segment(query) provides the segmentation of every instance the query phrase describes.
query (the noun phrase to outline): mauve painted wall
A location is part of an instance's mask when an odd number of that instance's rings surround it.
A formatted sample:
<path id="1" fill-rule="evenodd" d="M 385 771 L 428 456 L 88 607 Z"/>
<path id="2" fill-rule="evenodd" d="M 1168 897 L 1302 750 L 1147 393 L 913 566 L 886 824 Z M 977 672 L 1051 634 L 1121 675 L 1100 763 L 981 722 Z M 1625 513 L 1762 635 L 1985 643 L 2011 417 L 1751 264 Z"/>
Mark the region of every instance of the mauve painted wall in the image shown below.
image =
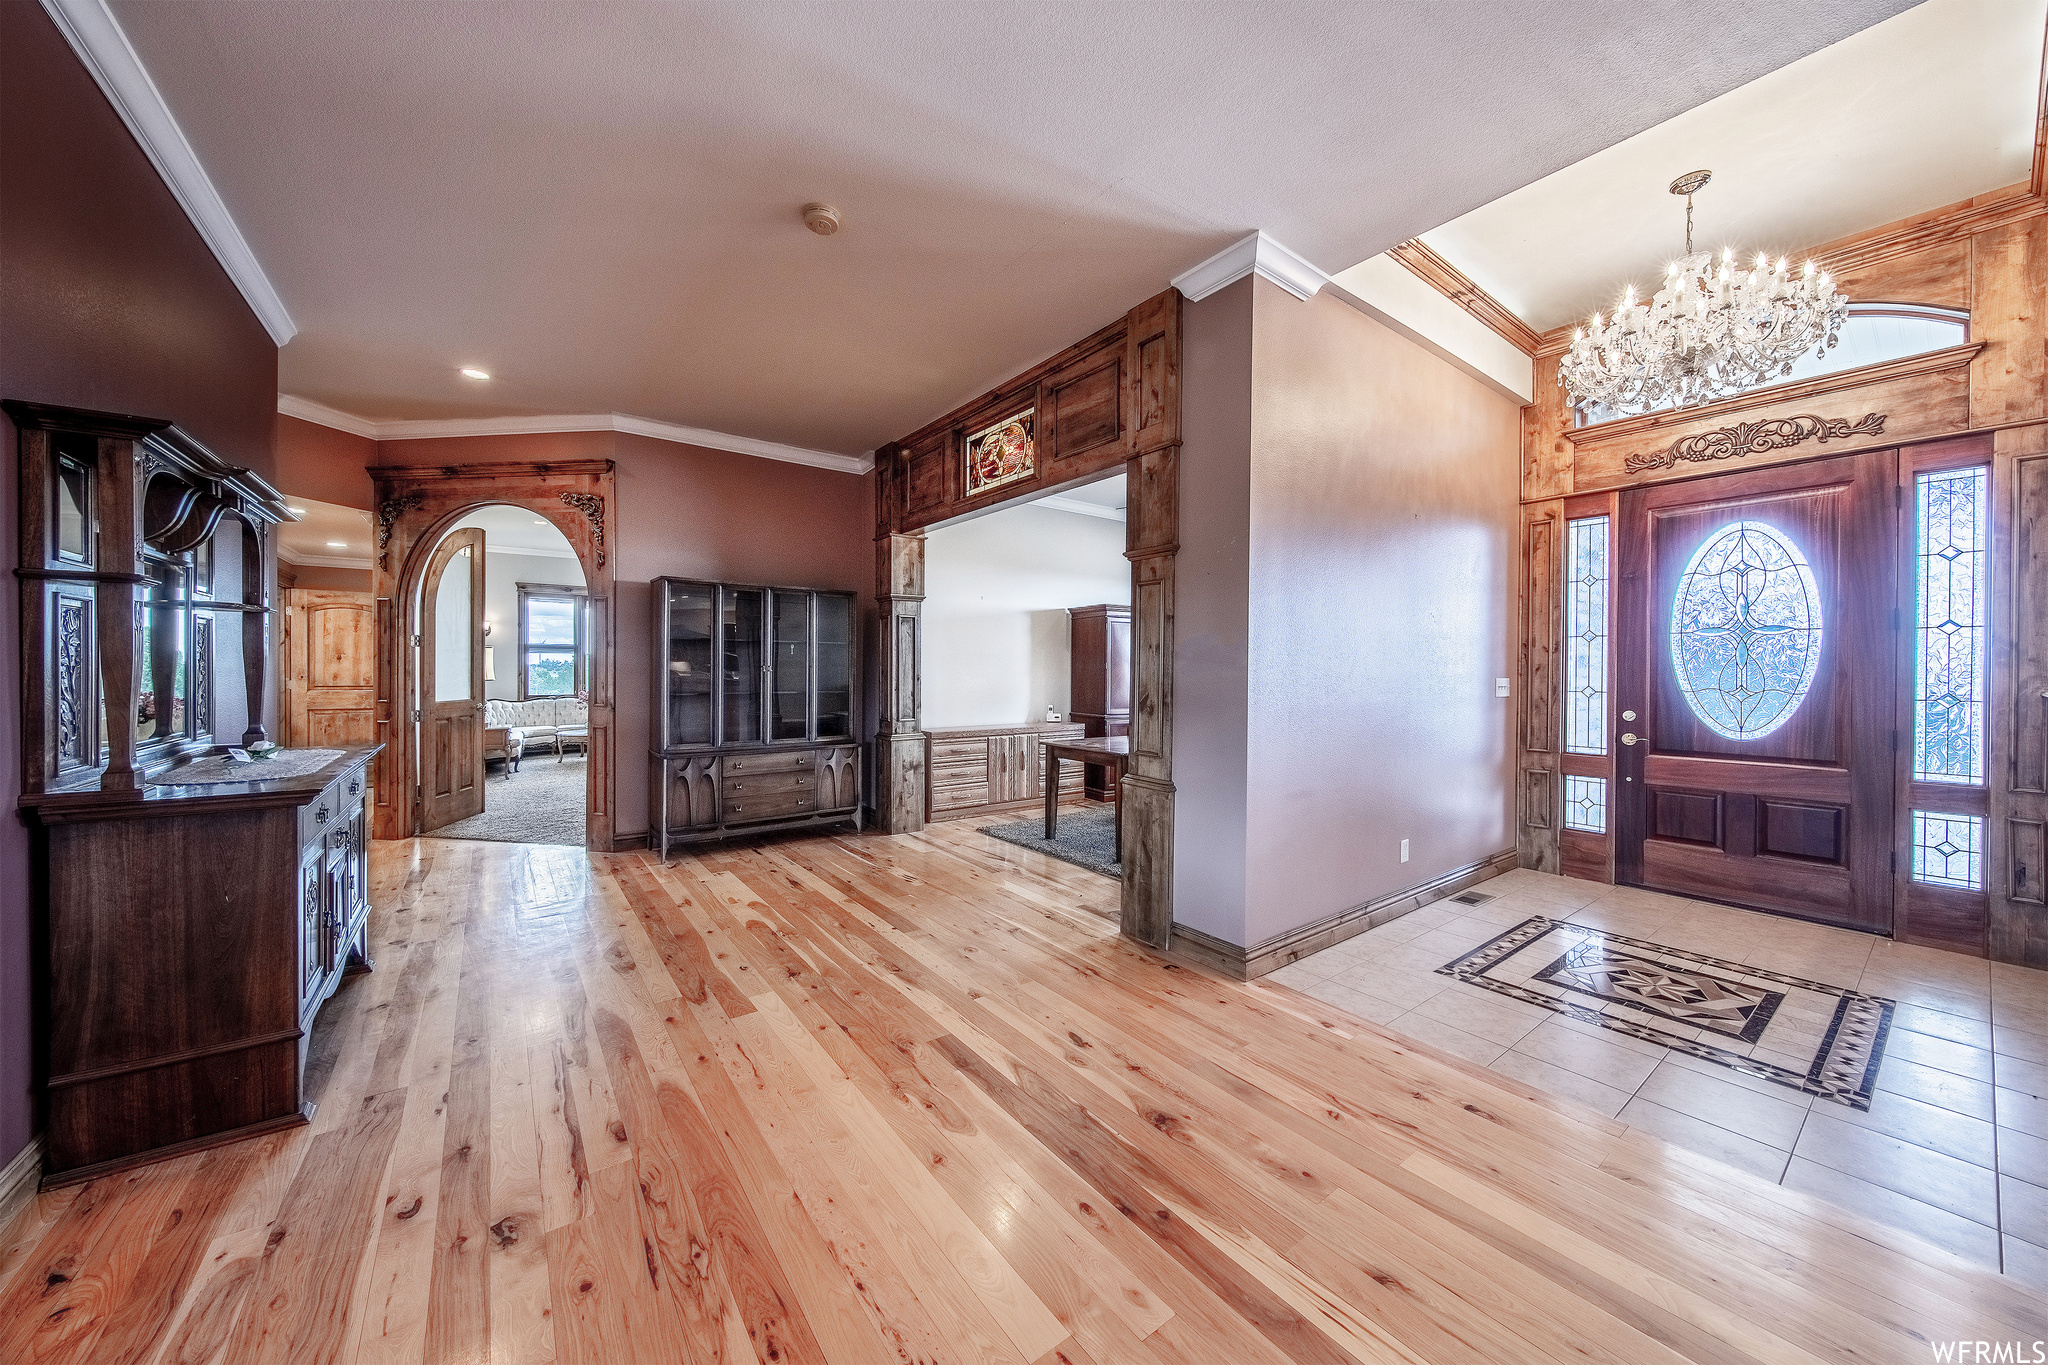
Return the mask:
<path id="1" fill-rule="evenodd" d="M 1249 728 L 1245 944 L 1251 945 L 1512 847 L 1513 757 L 1508 735 L 1512 701 L 1495 697 L 1495 679 L 1507 675 L 1514 631 L 1511 563 L 1517 519 L 1519 406 L 1331 295 L 1302 301 L 1257 278 L 1253 330 Z M 1411 861 L 1398 860 L 1403 837 L 1411 839 Z"/>
<path id="2" fill-rule="evenodd" d="M 372 485 L 364 469 L 379 462 L 376 441 L 279 413 L 276 418 L 277 475 L 275 481 L 280 489 L 296 497 L 365 510 L 371 509 Z"/>
<path id="3" fill-rule="evenodd" d="M 277 353 L 267 334 L 40 6 L 27 0 L 0 0 L 0 298 L 0 396 L 170 418 L 231 462 L 272 476 Z M 25 826 L 10 814 L 0 820 L 0 1165 L 26 1145 L 35 1127 L 31 1069 L 28 842 Z M 0 597 L 0 803 L 11 811 L 20 789 L 18 601 L 12 588 Z M 18 563 L 17 478 L 11 471 L 0 483 L 0 554 Z M 18 444 L 13 426 L 0 417 L 0 438 L 11 464 Z"/>
<path id="4" fill-rule="evenodd" d="M 1174 748 L 1175 814 L 1174 920 L 1178 923 L 1241 945 L 1245 913 L 1249 584 L 1253 323 L 1253 282 L 1247 278 L 1184 308 L 1182 322 L 1183 393 L 1179 547 L 1175 562 Z"/>
<path id="5" fill-rule="evenodd" d="M 858 592 L 865 612 L 872 603 L 873 549 L 872 478 L 611 432 L 373 442 L 281 417 L 280 486 L 289 494 L 369 508 L 370 488 L 365 465 L 430 465 L 606 458 L 616 461 L 617 509 L 608 529 L 617 581 L 616 736 L 619 787 L 615 829 L 624 838 L 648 829 L 648 726 L 651 691 L 650 579 L 664 575 Z"/>
<path id="6" fill-rule="evenodd" d="M 280 588 L 369 592 L 371 588 L 371 574 L 368 570 L 312 565 L 299 566 L 281 560 L 277 569 Z"/>

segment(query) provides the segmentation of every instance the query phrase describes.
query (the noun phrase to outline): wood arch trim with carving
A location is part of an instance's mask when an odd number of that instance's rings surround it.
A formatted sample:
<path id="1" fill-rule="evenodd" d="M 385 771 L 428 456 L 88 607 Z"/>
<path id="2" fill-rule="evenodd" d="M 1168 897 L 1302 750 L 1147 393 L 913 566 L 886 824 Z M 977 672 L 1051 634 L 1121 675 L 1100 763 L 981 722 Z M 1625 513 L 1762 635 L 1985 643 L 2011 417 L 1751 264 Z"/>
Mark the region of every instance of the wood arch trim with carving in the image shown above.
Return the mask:
<path id="1" fill-rule="evenodd" d="M 371 467 L 377 555 L 371 573 L 377 637 L 375 737 L 387 747 L 375 765 L 374 837 L 389 839 L 409 837 L 417 824 L 418 735 L 410 719 L 418 680 L 415 654 L 407 643 L 418 630 L 418 589 L 433 547 L 456 521 L 479 507 L 498 503 L 523 508 L 550 522 L 568 539 L 584 571 L 590 602 L 591 654 L 585 844 L 596 851 L 611 851 L 616 831 L 615 574 L 608 547 L 616 542 L 615 465 L 609 460 Z"/>

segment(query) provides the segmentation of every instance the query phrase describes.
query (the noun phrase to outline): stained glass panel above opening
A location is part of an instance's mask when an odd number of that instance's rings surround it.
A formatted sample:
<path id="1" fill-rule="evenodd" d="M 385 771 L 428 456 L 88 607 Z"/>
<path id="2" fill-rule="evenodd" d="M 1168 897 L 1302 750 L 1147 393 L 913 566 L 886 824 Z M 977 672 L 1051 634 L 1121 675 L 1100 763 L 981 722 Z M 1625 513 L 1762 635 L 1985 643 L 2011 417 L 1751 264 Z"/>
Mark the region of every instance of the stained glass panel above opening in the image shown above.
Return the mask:
<path id="1" fill-rule="evenodd" d="M 1973 785 L 1984 783 L 1984 704 L 1988 618 L 1986 553 L 1987 469 L 1979 467 L 1920 474 L 1916 479 L 1914 778 L 1921 781 Z"/>
<path id="2" fill-rule="evenodd" d="M 1572 520 L 1567 523 L 1565 615 L 1565 749 L 1569 752 L 1598 755 L 1607 753 L 1607 685 L 1609 560 L 1610 528 L 1606 515 Z"/>

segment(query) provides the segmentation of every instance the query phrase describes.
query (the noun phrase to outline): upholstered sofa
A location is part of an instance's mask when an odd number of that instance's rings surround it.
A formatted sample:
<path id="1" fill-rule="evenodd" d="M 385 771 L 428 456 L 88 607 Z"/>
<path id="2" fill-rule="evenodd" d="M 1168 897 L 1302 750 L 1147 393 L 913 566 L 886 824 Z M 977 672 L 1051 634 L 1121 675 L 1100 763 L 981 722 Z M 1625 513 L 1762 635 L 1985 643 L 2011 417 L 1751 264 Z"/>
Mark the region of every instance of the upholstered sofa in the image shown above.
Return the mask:
<path id="1" fill-rule="evenodd" d="M 550 749 L 558 746 L 557 734 L 561 728 L 588 726 L 588 703 L 579 697 L 564 697 L 519 701 L 487 699 L 485 703 L 485 725 L 487 729 L 503 729 L 508 731 L 508 748 L 520 753 L 539 742 Z"/>

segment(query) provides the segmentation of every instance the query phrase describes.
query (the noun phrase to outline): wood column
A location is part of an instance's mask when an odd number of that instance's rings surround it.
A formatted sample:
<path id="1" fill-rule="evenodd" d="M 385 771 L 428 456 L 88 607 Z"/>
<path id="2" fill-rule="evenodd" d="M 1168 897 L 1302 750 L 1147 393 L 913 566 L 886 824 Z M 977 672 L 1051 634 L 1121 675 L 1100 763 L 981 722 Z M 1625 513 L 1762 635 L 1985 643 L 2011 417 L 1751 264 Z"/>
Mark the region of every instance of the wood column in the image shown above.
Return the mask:
<path id="1" fill-rule="evenodd" d="M 136 440 L 102 435 L 97 439 L 97 504 L 100 569 L 110 575 L 96 584 L 94 608 L 102 673 L 101 682 L 107 730 L 108 761 L 98 784 L 103 791 L 139 791 L 143 785 L 135 767 L 140 658 L 137 649 L 137 587 L 143 568 L 141 553 L 141 490 L 136 474 Z M 116 582 L 115 576 L 135 576 Z"/>
<path id="2" fill-rule="evenodd" d="M 1127 407 L 1133 418 L 1132 456 L 1127 460 L 1127 556 L 1133 564 L 1131 754 L 1121 783 L 1123 869 L 1120 932 L 1136 941 L 1162 950 L 1169 946 L 1173 915 L 1175 787 L 1172 778 L 1172 705 L 1175 563 L 1178 546 L 1179 459 L 1181 440 L 1179 379 L 1180 313 L 1178 293 L 1171 291 L 1129 312 L 1124 361 Z"/>
<path id="3" fill-rule="evenodd" d="M 1983 870 L 1988 903 L 1988 953 L 1996 960 L 2048 968 L 2048 734 L 2048 427 L 2030 426 L 1996 432 L 1991 477 L 1992 506 L 1990 586 L 1993 609 L 1986 723 L 1989 816 L 1985 826 Z M 2048 296 L 2048 214 L 1980 233 L 1972 240 L 1972 337 L 1990 342 L 1972 367 L 1969 418 L 1975 427 L 2048 419 L 2048 347 L 2042 343 L 2042 299 Z"/>
<path id="4" fill-rule="evenodd" d="M 874 803 L 876 827 L 890 834 L 917 832 L 924 828 L 926 803 L 925 737 L 920 727 L 921 709 L 920 643 L 922 603 L 924 599 L 924 532 L 920 531 L 879 535 L 876 544 L 877 595 L 879 610 L 875 656 L 880 690 L 879 721 L 874 747 Z"/>
<path id="5" fill-rule="evenodd" d="M 240 740 L 244 747 L 269 740 L 263 721 L 271 625 L 268 610 L 273 575 L 267 572 L 263 532 L 255 521 L 244 518 L 241 527 L 242 561 L 242 603 L 251 609 L 241 613 L 241 650 L 245 685 L 247 726 Z"/>
<path id="6" fill-rule="evenodd" d="M 1521 695 L 1516 724 L 1518 765 L 1516 846 L 1521 867 L 1554 874 L 1561 871 L 1560 822 L 1562 808 L 1558 767 L 1561 729 L 1559 721 L 1562 563 L 1564 523 L 1562 499 L 1524 504 L 1519 586 Z"/>

